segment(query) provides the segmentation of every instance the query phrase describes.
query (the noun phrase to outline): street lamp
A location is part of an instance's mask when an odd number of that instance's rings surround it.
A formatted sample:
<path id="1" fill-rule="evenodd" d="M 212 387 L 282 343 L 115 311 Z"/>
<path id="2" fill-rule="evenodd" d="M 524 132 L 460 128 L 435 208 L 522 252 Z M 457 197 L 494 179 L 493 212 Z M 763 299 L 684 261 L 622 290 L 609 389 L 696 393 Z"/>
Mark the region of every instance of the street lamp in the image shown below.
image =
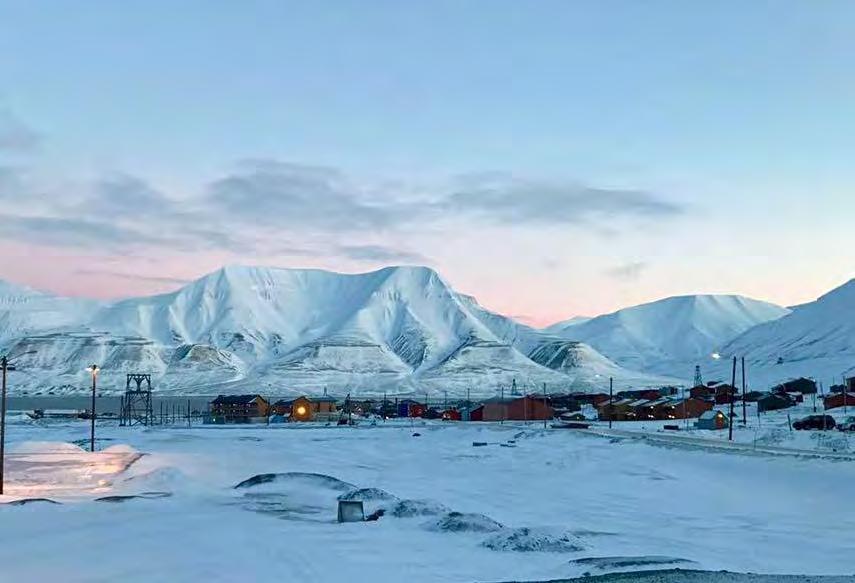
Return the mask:
<path id="1" fill-rule="evenodd" d="M 7 376 L 7 371 L 12 371 L 16 368 L 9 364 L 5 355 L 0 358 L 0 368 L 2 368 L 2 389 L 0 389 L 0 425 L 0 495 L 4 494 L 4 476 L 5 454 L 5 434 L 6 412 Z"/>
<path id="2" fill-rule="evenodd" d="M 91 373 L 92 381 L 92 387 L 91 408 L 90 419 L 91 423 L 90 442 L 90 452 L 95 452 L 95 440 L 96 394 L 97 376 L 100 370 L 97 364 L 93 364 L 85 370 Z"/>

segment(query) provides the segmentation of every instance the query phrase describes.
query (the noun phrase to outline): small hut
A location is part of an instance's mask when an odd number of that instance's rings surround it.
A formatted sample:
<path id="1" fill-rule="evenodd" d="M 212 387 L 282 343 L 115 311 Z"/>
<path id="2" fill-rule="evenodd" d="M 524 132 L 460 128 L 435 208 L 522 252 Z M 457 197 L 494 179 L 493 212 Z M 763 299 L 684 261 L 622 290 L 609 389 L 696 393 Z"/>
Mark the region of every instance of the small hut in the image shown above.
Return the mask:
<path id="1" fill-rule="evenodd" d="M 695 424 L 696 429 L 717 430 L 728 428 L 728 420 L 725 414 L 719 410 L 708 410 L 701 414 Z"/>

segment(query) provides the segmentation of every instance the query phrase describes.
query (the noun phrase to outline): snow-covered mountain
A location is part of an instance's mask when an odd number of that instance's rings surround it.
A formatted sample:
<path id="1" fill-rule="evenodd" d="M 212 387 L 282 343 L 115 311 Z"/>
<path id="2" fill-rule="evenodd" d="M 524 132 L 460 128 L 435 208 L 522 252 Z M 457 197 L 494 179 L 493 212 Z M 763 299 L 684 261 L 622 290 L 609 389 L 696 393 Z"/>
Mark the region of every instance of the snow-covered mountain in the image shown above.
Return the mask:
<path id="1" fill-rule="evenodd" d="M 566 320 L 561 321 L 541 329 L 545 333 L 563 336 L 569 329 L 573 327 L 591 320 L 591 317 L 581 316 L 574 316 Z"/>
<path id="2" fill-rule="evenodd" d="M 786 316 L 754 327 L 720 347 L 720 353 L 726 357 L 732 356 L 745 357 L 754 379 L 766 384 L 801 376 L 814 377 L 825 384 L 842 382 L 841 377 L 855 375 L 855 278 L 812 302 L 799 305 Z"/>
<path id="3" fill-rule="evenodd" d="M 690 376 L 693 363 L 708 360 L 710 354 L 723 344 L 756 325 L 781 318 L 789 313 L 789 309 L 769 303 L 735 295 L 692 295 L 673 297 L 624 309 L 570 325 L 556 324 L 548 329 L 557 331 L 564 338 L 584 342 L 623 367 L 650 372 L 679 375 L 685 377 Z"/>
<path id="4" fill-rule="evenodd" d="M 97 309 L 99 303 L 89 300 L 60 297 L 13 284 L 0 280 L 0 344 L 13 338 L 40 331 L 57 330 L 76 325 L 85 320 Z"/>
<path id="5" fill-rule="evenodd" d="M 548 335 L 481 308 L 473 298 L 454 292 L 435 271 L 422 267 L 393 267 L 362 274 L 341 274 L 317 270 L 227 267 L 193 282 L 172 293 L 77 309 L 78 316 L 30 331 L 21 326 L 8 334 L 6 345 L 19 366 L 17 385 L 32 391 L 63 390 L 83 384 L 82 368 L 91 361 L 102 365 L 104 390 L 121 389 L 126 372 L 152 372 L 158 379 L 158 390 L 204 394 L 256 390 L 270 395 L 322 391 L 366 393 L 420 393 L 443 390 L 489 394 L 516 379 L 519 385 L 540 388 L 544 382 L 553 389 L 602 387 L 604 377 L 614 376 L 619 384 L 650 385 L 669 380 L 625 370 L 584 344 Z"/>

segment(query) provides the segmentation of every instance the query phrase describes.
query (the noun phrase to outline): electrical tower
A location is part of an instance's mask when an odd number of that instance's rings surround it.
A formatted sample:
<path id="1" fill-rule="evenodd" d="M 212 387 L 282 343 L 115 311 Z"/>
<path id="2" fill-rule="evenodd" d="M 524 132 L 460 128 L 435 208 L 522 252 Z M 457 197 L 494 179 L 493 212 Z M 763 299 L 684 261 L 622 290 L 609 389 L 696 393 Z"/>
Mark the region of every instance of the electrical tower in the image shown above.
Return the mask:
<path id="1" fill-rule="evenodd" d="M 152 401 L 151 374 L 144 374 L 133 373 L 127 374 L 126 391 L 122 399 L 120 426 L 147 425 L 152 425 L 154 420 Z M 132 389 L 132 382 L 136 383 Z"/>
<path id="2" fill-rule="evenodd" d="M 700 365 L 696 365 L 695 367 L 694 384 L 693 386 L 702 386 L 703 384 L 703 379 L 702 377 Z"/>

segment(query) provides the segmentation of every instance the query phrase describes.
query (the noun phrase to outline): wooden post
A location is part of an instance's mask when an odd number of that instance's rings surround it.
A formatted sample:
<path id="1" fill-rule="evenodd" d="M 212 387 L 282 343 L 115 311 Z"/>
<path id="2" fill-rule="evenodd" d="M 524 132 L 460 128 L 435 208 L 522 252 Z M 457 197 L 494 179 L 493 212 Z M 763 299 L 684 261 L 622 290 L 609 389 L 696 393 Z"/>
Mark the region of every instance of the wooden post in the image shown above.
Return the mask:
<path id="1" fill-rule="evenodd" d="M 610 430 L 612 428 L 613 408 L 613 377 L 609 377 L 609 406 L 608 408 L 609 426 Z"/>
<path id="2" fill-rule="evenodd" d="M 544 415 L 544 428 L 547 428 L 547 415 L 548 408 L 547 401 L 546 388 L 546 384 L 544 381 L 543 386 L 543 393 Z"/>
<path id="3" fill-rule="evenodd" d="M 0 400 L 0 496 L 4 491 L 4 475 L 5 453 L 5 432 L 6 410 L 7 374 L 8 364 L 7 357 L 3 356 L 0 360 L 0 367 L 2 367 L 2 400 Z"/>
<path id="4" fill-rule="evenodd" d="M 734 397 L 736 377 L 737 358 L 734 355 L 732 362 L 732 381 L 730 389 L 730 396 L 729 400 L 730 402 L 729 413 L 730 411 L 728 422 L 729 433 L 728 440 L 732 442 L 733 434 L 733 429 Z"/>
<path id="5" fill-rule="evenodd" d="M 742 398 L 743 420 L 743 425 L 747 427 L 747 406 L 745 397 L 746 393 L 746 377 L 745 358 L 743 357 L 741 358 L 742 380 Z"/>

